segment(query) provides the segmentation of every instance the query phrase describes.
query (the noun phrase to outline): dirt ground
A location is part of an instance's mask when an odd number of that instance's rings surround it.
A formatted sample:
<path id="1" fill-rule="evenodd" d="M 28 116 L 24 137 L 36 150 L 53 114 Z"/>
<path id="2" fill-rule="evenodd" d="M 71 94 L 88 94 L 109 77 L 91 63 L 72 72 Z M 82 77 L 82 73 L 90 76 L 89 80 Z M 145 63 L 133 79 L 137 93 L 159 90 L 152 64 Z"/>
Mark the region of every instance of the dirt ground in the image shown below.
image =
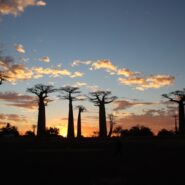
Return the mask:
<path id="1" fill-rule="evenodd" d="M 102 140 L 94 139 L 86 139 L 71 141 L 70 142 L 64 139 L 52 139 L 42 140 L 22 138 L 16 139 L 0 139 L 0 180 L 2 185 L 13 184 L 39 184 L 66 185 L 70 184 L 79 185 L 148 185 L 162 185 L 166 184 L 181 185 L 185 185 L 185 138 L 135 138 Z"/>

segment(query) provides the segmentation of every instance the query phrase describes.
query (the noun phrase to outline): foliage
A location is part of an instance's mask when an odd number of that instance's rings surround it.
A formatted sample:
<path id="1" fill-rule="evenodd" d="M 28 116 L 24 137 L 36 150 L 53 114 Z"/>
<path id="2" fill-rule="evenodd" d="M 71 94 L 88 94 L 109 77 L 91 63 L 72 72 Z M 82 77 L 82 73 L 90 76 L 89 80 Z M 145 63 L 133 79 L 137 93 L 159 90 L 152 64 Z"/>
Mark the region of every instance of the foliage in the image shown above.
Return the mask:
<path id="1" fill-rule="evenodd" d="M 48 137 L 52 136 L 50 137 L 54 136 L 58 136 L 59 134 L 59 128 L 53 127 L 49 127 L 51 128 L 47 128 L 46 131 L 46 136 L 50 136 Z"/>
<path id="2" fill-rule="evenodd" d="M 15 137 L 19 136 L 19 133 L 17 127 L 13 126 L 9 123 L 8 122 L 6 126 L 1 128 L 0 131 L 0 135 L 4 137 Z"/>
<path id="3" fill-rule="evenodd" d="M 157 135 L 160 136 L 174 136 L 175 134 L 176 133 L 170 130 L 163 129 L 159 131 Z"/>
<path id="4" fill-rule="evenodd" d="M 121 132 L 121 136 L 152 136 L 154 135 L 150 128 L 143 126 L 135 126 L 133 127 L 129 130 L 125 129 L 127 130 L 122 130 Z"/>
<path id="5" fill-rule="evenodd" d="M 34 135 L 36 134 L 32 131 L 26 131 L 25 136 L 32 137 L 36 136 Z"/>

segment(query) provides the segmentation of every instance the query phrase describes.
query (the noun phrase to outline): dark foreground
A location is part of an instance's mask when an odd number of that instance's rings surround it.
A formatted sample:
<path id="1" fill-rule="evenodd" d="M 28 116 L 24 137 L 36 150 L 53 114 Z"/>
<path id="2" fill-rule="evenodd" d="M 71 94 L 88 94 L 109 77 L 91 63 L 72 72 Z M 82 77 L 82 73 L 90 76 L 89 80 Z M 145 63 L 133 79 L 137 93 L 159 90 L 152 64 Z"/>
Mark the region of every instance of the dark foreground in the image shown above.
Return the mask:
<path id="1" fill-rule="evenodd" d="M 11 184 L 39 184 L 66 185 L 71 184 L 84 185 L 162 185 L 166 184 L 181 185 L 185 185 L 185 138 L 148 138 L 122 139 L 121 143 L 116 139 L 106 140 L 86 139 L 79 141 L 68 142 L 67 140 L 51 139 L 44 141 L 40 141 L 36 139 L 21 138 L 13 139 L 0 139 L 0 184 L 4 185 Z"/>

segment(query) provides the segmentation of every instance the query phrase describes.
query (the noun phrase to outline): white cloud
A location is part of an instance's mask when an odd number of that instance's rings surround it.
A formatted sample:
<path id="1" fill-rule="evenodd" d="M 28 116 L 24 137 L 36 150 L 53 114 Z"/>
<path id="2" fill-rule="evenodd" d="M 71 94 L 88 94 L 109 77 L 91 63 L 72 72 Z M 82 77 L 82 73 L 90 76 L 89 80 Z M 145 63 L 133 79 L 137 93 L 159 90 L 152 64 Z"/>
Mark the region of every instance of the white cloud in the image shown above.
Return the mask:
<path id="1" fill-rule="evenodd" d="M 40 61 L 48 63 L 50 62 L 50 58 L 48 56 L 44 56 L 44 57 L 39 58 L 39 62 Z"/>
<path id="2" fill-rule="evenodd" d="M 24 46 L 21 44 L 17 44 L 15 47 L 16 51 L 20 53 L 25 53 L 26 52 Z"/>
<path id="3" fill-rule="evenodd" d="M 46 4 L 47 3 L 41 0 L 40 1 L 34 0 L 1 0 L 0 3 L 0 15 L 11 15 L 15 16 L 19 15 L 24 12 L 25 9 L 30 6 L 45 6 Z"/>
<path id="4" fill-rule="evenodd" d="M 76 72 L 75 72 L 69 77 L 74 78 L 85 76 L 83 75 L 85 74 L 78 71 Z"/>
<path id="5" fill-rule="evenodd" d="M 85 65 L 89 65 L 93 63 L 93 62 L 89 60 L 88 61 L 84 61 L 77 60 L 73 61 L 74 62 L 70 65 L 73 67 L 81 65 L 79 64 Z"/>
<path id="6" fill-rule="evenodd" d="M 132 76 L 128 78 L 118 78 L 118 81 L 122 84 L 130 86 L 134 86 L 137 90 L 141 90 L 142 91 L 148 89 L 157 89 L 166 86 L 168 86 L 174 83 L 176 77 L 168 75 L 162 75 L 158 74 L 156 75 L 152 75 L 148 77 L 140 77 Z"/>

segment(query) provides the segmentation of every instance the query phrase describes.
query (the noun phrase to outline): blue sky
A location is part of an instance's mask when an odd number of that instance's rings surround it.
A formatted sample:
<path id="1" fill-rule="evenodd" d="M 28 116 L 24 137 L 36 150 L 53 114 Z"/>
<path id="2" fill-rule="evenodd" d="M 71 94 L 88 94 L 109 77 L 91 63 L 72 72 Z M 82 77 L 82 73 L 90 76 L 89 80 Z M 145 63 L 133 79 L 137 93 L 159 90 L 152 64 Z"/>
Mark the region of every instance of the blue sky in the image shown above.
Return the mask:
<path id="1" fill-rule="evenodd" d="M 182 0 L 113 0 L 58 0 L 34 1 L 30 4 L 26 1 L 21 1 L 22 11 L 19 10 L 15 0 L 11 0 L 7 6 L 6 12 L 4 3 L 0 2 L 0 42 L 3 46 L 2 56 L 12 56 L 16 64 L 21 64 L 30 70 L 37 67 L 42 67 L 42 69 L 66 69 L 72 73 L 77 71 L 84 74 L 80 77 L 71 78 L 70 75 L 65 76 L 61 75 L 55 78 L 42 74 L 42 77 L 35 79 L 32 75 L 29 79 L 15 80 L 16 84 L 6 83 L 1 86 L 1 93 L 14 91 L 25 95 L 25 89 L 37 83 L 51 83 L 58 87 L 68 84 L 72 85 L 77 82 L 86 83 L 86 87 L 82 87 L 83 93 L 88 93 L 90 86 L 98 86 L 104 89 L 109 89 L 122 100 L 133 101 L 137 104 L 139 102 L 160 102 L 162 93 L 184 88 L 185 48 L 185 2 Z M 135 117 L 136 120 L 132 122 L 122 115 L 128 112 L 133 114 L 142 113 L 143 117 L 147 115 L 146 110 L 156 109 L 161 110 L 164 105 L 157 105 L 159 106 L 134 105 L 129 108 L 124 108 L 118 112 L 118 122 L 122 125 L 122 119 L 125 118 L 125 127 L 130 127 L 137 123 L 152 127 L 156 130 L 154 123 L 149 123 Z M 52 106 L 61 106 L 61 111 L 61 117 L 66 117 L 66 111 L 62 111 L 62 105 L 64 102 L 57 100 L 47 107 L 48 111 L 48 120 L 56 119 L 56 115 L 50 111 Z M 7 106 L 2 105 L 7 103 L 2 98 L 0 113 L 7 114 L 20 114 L 15 107 Z M 33 124 L 36 119 L 37 111 L 30 112 L 26 109 L 21 109 L 21 115 L 26 115 L 26 119 L 30 118 L 32 121 L 27 121 L 27 126 Z M 125 68 L 134 73 L 127 76 L 118 74 L 120 70 Z M 84 62 L 91 61 L 91 64 L 87 65 L 82 64 L 72 67 L 71 64 L 77 60 Z M 17 52 L 15 47 L 21 44 L 26 52 Z M 173 123 L 170 118 L 169 123 L 156 128 L 166 127 L 173 128 Z M 112 112 L 115 105 L 108 106 L 108 112 Z M 85 102 L 90 109 L 96 109 L 90 103 Z M 40 61 L 44 57 L 48 57 L 50 62 Z M 21 61 L 21 57 L 29 59 L 27 63 Z M 136 82 L 131 84 L 132 79 L 137 77 Z M 15 123 L 19 128 L 24 126 L 19 123 Z M 123 77 L 122 84 L 118 79 Z M 166 119 L 166 111 L 162 116 Z M 114 71 L 110 66 L 117 67 Z M 144 79 L 141 85 L 138 81 Z M 102 61 L 104 61 L 104 67 L 102 67 Z M 88 119 L 86 119 L 86 125 L 88 125 Z M 154 83 L 145 84 L 152 81 Z M 54 94 L 52 98 L 57 98 Z M 85 113 L 87 118 L 89 113 Z M 96 126 L 96 123 L 90 125 Z"/>

